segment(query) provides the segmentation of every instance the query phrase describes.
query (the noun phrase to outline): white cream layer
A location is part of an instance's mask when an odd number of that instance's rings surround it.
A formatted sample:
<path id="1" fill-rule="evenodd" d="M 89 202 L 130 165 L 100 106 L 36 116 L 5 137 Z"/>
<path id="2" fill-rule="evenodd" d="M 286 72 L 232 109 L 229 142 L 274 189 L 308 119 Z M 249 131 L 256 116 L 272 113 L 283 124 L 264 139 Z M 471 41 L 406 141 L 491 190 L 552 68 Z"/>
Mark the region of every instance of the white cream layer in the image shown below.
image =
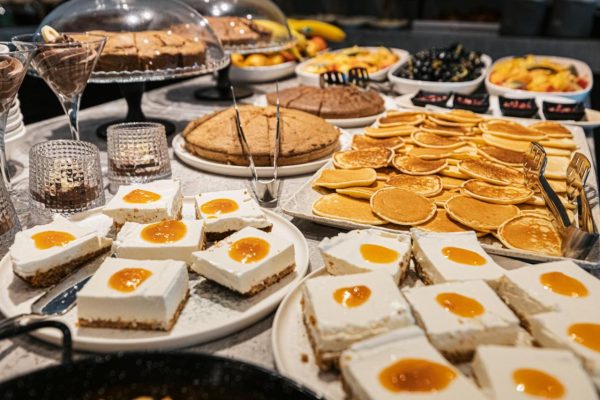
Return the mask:
<path id="1" fill-rule="evenodd" d="M 195 197 L 197 217 L 205 221 L 206 232 L 211 233 L 219 233 L 231 231 L 238 231 L 245 227 L 264 228 L 271 226 L 265 214 L 247 190 L 242 189 L 240 190 L 218 191 L 217 192 L 201 193 Z M 217 215 L 204 213 L 201 209 L 202 205 L 214 199 L 230 199 L 236 202 L 239 208 L 232 212 Z"/>

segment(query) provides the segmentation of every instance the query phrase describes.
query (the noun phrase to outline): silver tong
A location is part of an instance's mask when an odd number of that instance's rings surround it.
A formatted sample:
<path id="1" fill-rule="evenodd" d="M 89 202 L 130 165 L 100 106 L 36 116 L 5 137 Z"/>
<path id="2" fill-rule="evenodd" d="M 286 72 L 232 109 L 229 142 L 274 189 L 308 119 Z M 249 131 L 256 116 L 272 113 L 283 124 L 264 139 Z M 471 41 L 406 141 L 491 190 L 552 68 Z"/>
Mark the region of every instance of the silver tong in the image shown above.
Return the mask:
<path id="1" fill-rule="evenodd" d="M 248 160 L 252 176 L 252 188 L 255 196 L 261 206 L 270 207 L 276 207 L 279 199 L 280 181 L 278 178 L 278 160 L 280 149 L 281 136 L 280 115 L 280 104 L 278 84 L 276 82 L 276 128 L 274 140 L 273 155 L 273 174 L 271 179 L 264 181 L 259 179 L 259 175 L 256 168 L 241 122 L 240 114 L 236 99 L 234 87 L 231 86 L 232 96 L 236 119 L 236 129 L 239 141 L 243 152 Z"/>
<path id="2" fill-rule="evenodd" d="M 596 232 L 591 211 L 591 207 L 585 192 L 585 185 L 591 166 L 589 159 L 581 153 L 575 153 L 567 169 L 567 194 L 569 202 L 576 206 L 577 219 L 578 227 L 588 232 L 592 233 Z"/>
<path id="3" fill-rule="evenodd" d="M 569 217 L 565 208 L 560 199 L 556 194 L 544 176 L 547 160 L 547 156 L 545 150 L 539 143 L 533 142 L 530 147 L 529 152 L 526 154 L 523 166 L 527 185 L 532 188 L 537 192 L 540 192 L 552 214 L 562 240 L 562 253 L 564 257 L 580 259 L 585 259 L 585 258 L 598 240 L 598 233 L 586 230 L 573 224 Z M 581 180 L 581 188 L 585 180 Z"/>
<path id="4" fill-rule="evenodd" d="M 349 70 L 347 75 L 340 71 L 328 71 L 324 72 L 319 75 L 319 84 L 322 89 L 330 86 L 339 85 L 345 86 L 346 85 L 355 85 L 363 89 L 368 88 L 370 80 L 369 74 L 367 69 L 363 67 L 354 67 Z"/>

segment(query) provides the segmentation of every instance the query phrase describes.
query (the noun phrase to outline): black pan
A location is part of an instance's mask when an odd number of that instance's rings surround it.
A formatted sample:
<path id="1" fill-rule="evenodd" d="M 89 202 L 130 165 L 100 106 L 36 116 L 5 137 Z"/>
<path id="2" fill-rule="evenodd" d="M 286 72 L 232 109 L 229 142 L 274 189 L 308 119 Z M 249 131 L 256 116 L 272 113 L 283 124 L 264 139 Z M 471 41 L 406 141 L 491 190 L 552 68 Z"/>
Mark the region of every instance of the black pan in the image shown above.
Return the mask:
<path id="1" fill-rule="evenodd" d="M 247 363 L 205 354 L 173 352 L 123 353 L 91 357 L 75 362 L 70 362 L 71 338 L 65 325 L 51 321 L 41 321 L 32 325 L 0 329 L 1 339 L 42 327 L 54 327 L 67 332 L 63 345 L 64 354 L 63 364 L 47 368 L 0 383 L 0 399 L 5 400 L 130 400 L 142 395 L 159 400 L 169 395 L 174 400 L 259 400 L 266 399 L 303 400 L 322 399 L 311 391 L 276 373 Z"/>

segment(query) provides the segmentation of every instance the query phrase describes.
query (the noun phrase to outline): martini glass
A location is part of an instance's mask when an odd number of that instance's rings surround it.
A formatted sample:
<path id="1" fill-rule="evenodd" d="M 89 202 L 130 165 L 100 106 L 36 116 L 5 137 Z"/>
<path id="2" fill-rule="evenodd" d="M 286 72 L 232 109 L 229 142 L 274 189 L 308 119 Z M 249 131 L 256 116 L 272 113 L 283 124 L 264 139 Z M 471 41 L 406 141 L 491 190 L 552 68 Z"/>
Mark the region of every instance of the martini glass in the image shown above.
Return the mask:
<path id="1" fill-rule="evenodd" d="M 48 85 L 58 98 L 68 118 L 71 134 L 73 140 L 80 140 L 78 117 L 81 97 L 106 41 L 106 37 L 87 33 L 64 33 L 58 41 L 49 43 L 44 42 L 41 33 L 20 35 L 13 37 L 13 41 L 18 47 L 36 45 L 37 51 L 32 59 L 31 64 L 35 71 Z"/>
<path id="2" fill-rule="evenodd" d="M 5 138 L 7 119 L 9 111 L 11 107 L 29 67 L 30 62 L 35 52 L 35 46 L 24 46 L 17 48 L 13 43 L 7 42 L 0 42 L 0 171 L 6 188 L 10 191 L 12 189 L 5 148 Z"/>

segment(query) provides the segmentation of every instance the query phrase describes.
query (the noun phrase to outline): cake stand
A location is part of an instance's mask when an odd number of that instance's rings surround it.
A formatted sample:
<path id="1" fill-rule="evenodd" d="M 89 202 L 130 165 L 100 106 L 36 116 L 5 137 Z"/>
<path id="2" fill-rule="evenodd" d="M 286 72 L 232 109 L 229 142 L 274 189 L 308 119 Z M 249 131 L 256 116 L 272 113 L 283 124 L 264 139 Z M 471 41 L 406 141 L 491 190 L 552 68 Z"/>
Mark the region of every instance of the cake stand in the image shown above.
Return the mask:
<path id="1" fill-rule="evenodd" d="M 54 9 L 42 22 L 39 29 L 47 24 L 60 32 L 97 31 L 110 37 L 90 80 L 93 83 L 117 83 L 127 103 L 128 109 L 125 118 L 103 124 L 96 130 L 99 136 L 106 137 L 106 128 L 114 123 L 151 121 L 163 123 L 168 134 L 175 132 L 175 124 L 168 120 L 146 117 L 141 106 L 146 82 L 159 81 L 204 75 L 226 68 L 229 64 L 230 58 L 223 49 L 219 40 L 205 19 L 191 7 L 178 0 L 170 0 L 166 8 L 164 0 L 71 0 Z M 112 36 L 114 41 L 112 53 L 106 52 Z M 202 42 L 205 46 L 204 58 L 197 46 Z M 189 44 L 186 53 L 182 53 Z M 107 56 L 103 64 L 103 56 Z"/>

